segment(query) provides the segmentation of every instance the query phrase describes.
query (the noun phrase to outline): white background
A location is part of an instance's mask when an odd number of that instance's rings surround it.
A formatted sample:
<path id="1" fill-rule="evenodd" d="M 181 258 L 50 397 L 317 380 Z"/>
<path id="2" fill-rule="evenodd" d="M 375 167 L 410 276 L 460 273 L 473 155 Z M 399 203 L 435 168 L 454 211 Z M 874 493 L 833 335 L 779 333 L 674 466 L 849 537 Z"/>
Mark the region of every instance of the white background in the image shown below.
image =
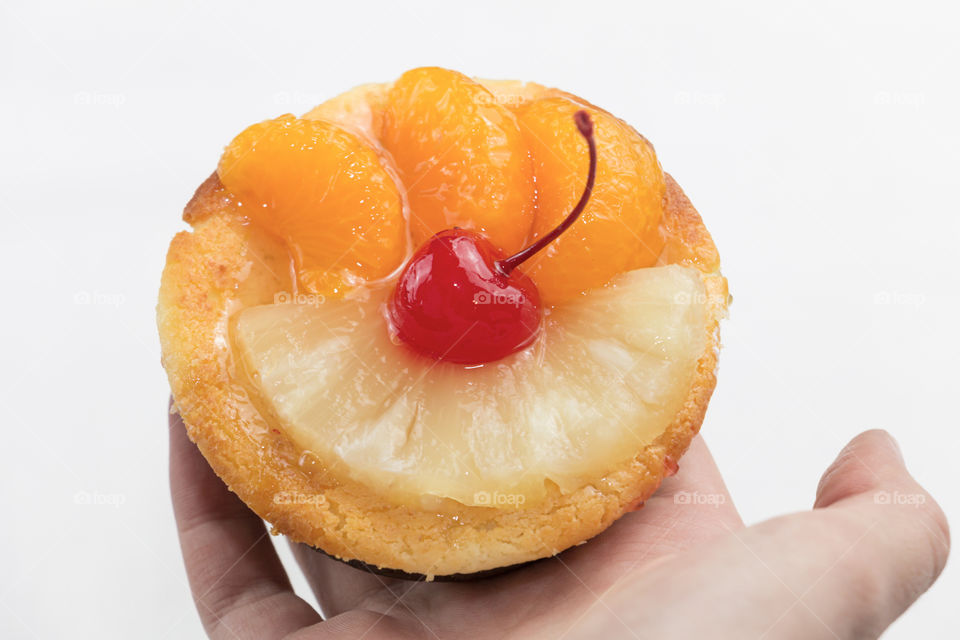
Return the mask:
<path id="1" fill-rule="evenodd" d="M 937 496 L 955 523 L 960 519 L 958 399 L 958 177 L 960 173 L 960 32 L 955 4 L 900 3 L 900 9 L 873 2 L 785 9 L 761 1 L 724 8 L 661 2 L 614 4 L 592 0 L 574 5 L 484 2 L 471 9 L 450 3 L 245 4 L 4 2 L 0 14 L 0 274 L 2 281 L 0 507 L 0 637 L 183 638 L 201 634 L 184 579 L 167 490 L 166 380 L 161 369 L 153 312 L 166 247 L 192 190 L 212 171 L 223 145 L 250 122 L 309 107 L 360 82 L 390 80 L 413 66 L 437 64 L 479 76 L 529 79 L 569 89 L 625 118 L 655 142 L 663 166 L 681 182 L 714 234 L 734 296 L 717 390 L 703 429 L 747 522 L 810 506 L 819 475 L 850 436 L 870 427 L 888 428 L 899 438 L 914 474 Z M 960 573 L 955 566 L 887 633 L 890 638 L 957 637 Z"/>

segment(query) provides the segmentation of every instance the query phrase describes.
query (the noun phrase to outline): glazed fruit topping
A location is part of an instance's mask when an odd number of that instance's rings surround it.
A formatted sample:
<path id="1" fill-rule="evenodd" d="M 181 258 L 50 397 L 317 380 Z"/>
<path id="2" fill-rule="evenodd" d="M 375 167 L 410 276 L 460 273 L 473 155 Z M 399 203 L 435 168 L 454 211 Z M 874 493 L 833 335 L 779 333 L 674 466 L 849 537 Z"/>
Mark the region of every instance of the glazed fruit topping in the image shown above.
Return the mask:
<path id="1" fill-rule="evenodd" d="M 288 242 L 291 247 L 299 283 L 306 291 L 326 296 L 340 295 L 358 284 L 385 277 L 397 269 L 406 254 L 406 235 L 401 193 L 376 150 L 360 138 L 331 122 L 299 118 L 287 115 L 250 126 L 232 141 L 219 161 L 218 174 L 225 187 L 241 201 L 243 210 L 252 222 Z"/>
<path id="2" fill-rule="evenodd" d="M 412 251 L 440 232 L 456 227 L 482 234 L 502 255 L 512 255 L 555 230 L 580 199 L 588 161 L 580 134 L 568 123 L 578 110 L 589 110 L 597 141 L 596 181 L 587 206 L 567 230 L 522 267 L 535 284 L 544 310 L 581 300 L 588 291 L 608 285 L 618 274 L 656 264 L 665 247 L 661 219 L 667 184 L 652 146 L 641 134 L 613 115 L 563 91 L 525 84 L 523 90 L 473 79 L 454 71 L 432 67 L 410 70 L 389 86 L 355 90 L 320 105 L 302 118 L 288 115 L 251 126 L 229 144 L 218 166 L 218 177 L 247 220 L 285 242 L 292 258 L 298 290 L 328 299 L 341 297 L 393 278 Z"/>
<path id="3" fill-rule="evenodd" d="M 506 257 L 485 235 L 457 227 L 437 233 L 418 249 L 403 270 L 387 308 L 391 330 L 400 340 L 421 353 L 440 360 L 469 365 L 476 365 L 499 360 L 530 345 L 539 333 L 543 315 L 540 295 L 534 282 L 517 268 L 556 239 L 576 221 L 588 203 L 594 186 L 597 162 L 597 153 L 592 121 L 586 111 L 580 110 L 573 116 L 578 130 L 588 144 L 589 166 L 586 184 L 579 201 L 559 225 L 516 254 Z"/>
<path id="4" fill-rule="evenodd" d="M 415 246 L 419 246 L 435 234 L 455 226 L 483 233 L 496 246 L 508 253 L 516 252 L 525 246 L 533 224 L 535 198 L 531 156 L 517 117 L 484 86 L 458 72 L 435 68 L 419 68 L 404 73 L 389 90 L 382 118 L 381 142 L 396 164 L 410 204 L 410 231 Z"/>

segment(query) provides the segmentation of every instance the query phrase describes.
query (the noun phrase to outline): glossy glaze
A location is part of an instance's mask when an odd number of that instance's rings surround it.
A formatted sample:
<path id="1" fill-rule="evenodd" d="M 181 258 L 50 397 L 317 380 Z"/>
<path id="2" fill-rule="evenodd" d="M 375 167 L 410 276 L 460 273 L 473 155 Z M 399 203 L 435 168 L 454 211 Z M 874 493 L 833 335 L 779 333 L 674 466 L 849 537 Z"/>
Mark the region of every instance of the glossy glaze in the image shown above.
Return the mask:
<path id="1" fill-rule="evenodd" d="M 486 238 L 474 232 L 461 229 L 451 229 L 434 235 L 417 251 L 402 271 L 387 311 L 391 330 L 400 340 L 421 353 L 445 361 L 470 365 L 496 361 L 531 344 L 539 331 L 542 317 L 539 295 L 533 282 L 519 270 L 507 275 L 497 268 L 496 262 L 504 257 Z"/>

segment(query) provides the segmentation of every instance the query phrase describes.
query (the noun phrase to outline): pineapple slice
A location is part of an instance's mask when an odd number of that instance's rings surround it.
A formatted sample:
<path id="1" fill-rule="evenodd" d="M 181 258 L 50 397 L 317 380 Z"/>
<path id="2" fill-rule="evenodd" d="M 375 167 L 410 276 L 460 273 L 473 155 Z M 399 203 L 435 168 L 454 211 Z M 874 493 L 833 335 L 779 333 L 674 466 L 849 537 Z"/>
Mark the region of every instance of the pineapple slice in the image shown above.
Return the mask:
<path id="1" fill-rule="evenodd" d="M 673 265 L 627 271 L 611 283 L 549 313 L 537 344 L 497 362 L 473 368 L 427 359 L 391 341 L 382 309 L 390 287 L 316 305 L 274 304 L 240 310 L 232 322 L 234 349 L 257 396 L 297 446 L 315 456 L 330 475 L 358 480 L 391 501 L 421 505 L 442 497 L 470 505 L 510 508 L 536 505 L 552 492 L 572 492 L 595 480 L 651 443 L 666 429 L 686 398 L 706 339 L 706 294 L 700 273 L 694 268 Z"/>

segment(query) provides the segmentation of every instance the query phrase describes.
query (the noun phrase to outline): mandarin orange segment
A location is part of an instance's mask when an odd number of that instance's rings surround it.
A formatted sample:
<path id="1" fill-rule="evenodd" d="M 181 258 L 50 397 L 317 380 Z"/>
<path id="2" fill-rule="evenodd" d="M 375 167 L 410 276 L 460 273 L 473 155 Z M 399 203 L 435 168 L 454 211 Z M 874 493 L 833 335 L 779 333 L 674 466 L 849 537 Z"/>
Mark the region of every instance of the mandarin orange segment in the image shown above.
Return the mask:
<path id="1" fill-rule="evenodd" d="M 596 183 L 589 203 L 577 221 L 562 235 L 521 267 L 537 284 L 543 303 L 553 305 L 571 300 L 588 290 L 604 285 L 621 272 L 654 264 L 662 246 L 658 225 L 662 214 L 665 186 L 663 174 L 651 145 L 630 127 L 610 114 L 596 108 L 586 107 L 594 122 L 598 153 Z M 574 112 L 586 106 L 564 97 L 548 97 L 526 103 L 517 108 L 516 113 L 532 156 L 537 189 L 537 211 L 533 227 L 533 239 L 547 233 L 563 220 L 579 200 L 586 179 L 589 159 L 586 145 L 573 123 Z"/>
<path id="2" fill-rule="evenodd" d="M 534 189 L 530 160 L 516 118 L 487 88 L 459 73 L 439 68 L 419 68 L 405 73 L 390 90 L 383 116 L 382 143 L 394 158 L 406 189 L 411 210 L 410 229 L 417 246 L 437 232 L 457 226 L 481 232 L 503 251 L 513 253 L 524 247 L 533 221 Z"/>
<path id="3" fill-rule="evenodd" d="M 251 221 L 286 240 L 290 245 L 301 285 L 313 293 L 338 295 L 360 282 L 387 276 L 399 266 L 406 253 L 406 234 L 401 195 L 375 150 L 338 126 L 326 121 L 301 119 L 287 115 L 250 126 L 234 139 L 221 158 L 217 171 L 225 187 L 240 198 Z"/>

